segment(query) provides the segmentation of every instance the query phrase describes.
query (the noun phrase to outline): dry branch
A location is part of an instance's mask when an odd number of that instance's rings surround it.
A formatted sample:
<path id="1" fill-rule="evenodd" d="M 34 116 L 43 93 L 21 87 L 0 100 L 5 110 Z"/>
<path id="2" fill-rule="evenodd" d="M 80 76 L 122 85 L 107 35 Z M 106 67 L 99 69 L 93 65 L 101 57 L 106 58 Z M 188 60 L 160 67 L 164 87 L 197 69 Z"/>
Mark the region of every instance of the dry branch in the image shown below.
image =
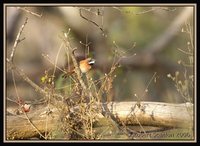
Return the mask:
<path id="1" fill-rule="evenodd" d="M 81 11 L 81 7 L 79 10 L 80 17 L 91 23 L 96 26 L 103 32 L 104 32 L 103 28 L 101 27 L 95 22 L 89 19 L 84 16 L 83 15 Z"/>
<path id="2" fill-rule="evenodd" d="M 26 12 L 31 14 L 40 18 L 42 17 L 42 14 L 38 14 L 29 10 L 25 7 L 17 7 L 17 9 L 20 9 Z"/>
<path id="3" fill-rule="evenodd" d="M 47 91 L 46 91 L 39 86 L 30 79 L 23 71 L 24 70 L 22 70 L 16 66 L 10 61 L 7 59 L 7 64 L 8 62 L 9 67 L 22 77 L 23 80 L 25 81 L 31 86 L 35 89 L 35 91 L 40 93 L 44 95 L 47 95 L 48 94 Z M 58 94 L 54 93 L 56 94 L 53 94 L 53 96 L 59 99 L 63 99 L 64 97 L 62 95 Z"/>
<path id="4" fill-rule="evenodd" d="M 162 128 L 168 127 L 172 127 L 177 128 L 175 127 L 193 128 L 193 104 L 189 103 L 177 104 L 173 104 L 157 102 L 141 102 L 139 107 L 137 102 L 114 102 L 107 105 L 112 114 L 118 118 L 119 120 L 127 125 L 137 125 L 141 124 L 143 126 L 147 125 L 149 126 L 164 127 Z M 7 116 L 7 124 L 6 122 L 7 132 L 6 130 L 7 139 L 26 139 L 34 136 L 38 136 L 38 133 L 30 125 L 26 119 L 19 116 Z M 42 109 L 34 111 L 32 114 L 31 111 L 28 115 L 30 119 L 41 133 L 46 131 L 45 125 L 46 123 L 46 118 L 47 114 L 41 114 L 46 112 L 46 108 L 42 108 Z M 50 132 L 58 129 L 59 112 L 56 108 L 52 107 L 51 110 L 51 114 L 49 115 L 48 126 L 48 132 Z M 100 114 L 99 114 L 98 118 L 100 119 L 104 117 Z"/>
<path id="5" fill-rule="evenodd" d="M 15 54 L 16 49 L 18 44 L 21 40 L 20 41 L 20 37 L 23 31 L 26 24 L 27 24 L 28 19 L 27 17 L 24 23 L 21 27 L 17 35 L 16 39 L 14 43 L 10 57 L 11 62 L 13 62 L 13 58 Z"/>

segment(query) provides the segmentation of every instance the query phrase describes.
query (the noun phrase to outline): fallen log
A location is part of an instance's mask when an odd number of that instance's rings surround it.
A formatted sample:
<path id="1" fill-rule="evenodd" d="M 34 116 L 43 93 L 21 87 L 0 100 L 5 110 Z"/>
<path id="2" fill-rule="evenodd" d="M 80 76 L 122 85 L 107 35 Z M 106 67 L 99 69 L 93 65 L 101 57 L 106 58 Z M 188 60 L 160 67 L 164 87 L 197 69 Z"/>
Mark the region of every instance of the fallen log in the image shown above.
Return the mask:
<path id="1" fill-rule="evenodd" d="M 193 104 L 189 103 L 177 104 L 164 103 L 158 102 L 141 102 L 138 106 L 138 103 L 132 102 L 120 102 L 118 103 L 110 103 L 109 102 L 108 107 L 111 111 L 111 113 L 119 117 L 119 119 L 128 125 L 138 125 L 138 124 L 151 126 L 176 127 L 193 127 Z"/>
<path id="2" fill-rule="evenodd" d="M 107 107 L 112 115 L 113 115 L 121 122 L 127 125 L 140 125 L 144 126 L 167 127 L 171 127 L 178 128 L 176 127 L 189 128 L 193 128 L 194 124 L 194 114 L 193 116 L 194 107 L 192 103 L 173 104 L 169 103 L 155 102 L 140 102 L 142 103 L 134 102 L 113 102 L 107 104 Z M 38 131 L 43 134 L 45 133 L 49 133 L 58 128 L 59 124 L 58 125 L 58 120 L 60 113 L 57 108 L 53 107 L 47 107 L 36 110 L 27 114 L 28 119 L 23 115 L 5 115 L 5 130 L 6 140 L 15 139 L 27 139 L 38 135 Z M 100 112 L 98 115 L 98 119 L 104 118 Z"/>

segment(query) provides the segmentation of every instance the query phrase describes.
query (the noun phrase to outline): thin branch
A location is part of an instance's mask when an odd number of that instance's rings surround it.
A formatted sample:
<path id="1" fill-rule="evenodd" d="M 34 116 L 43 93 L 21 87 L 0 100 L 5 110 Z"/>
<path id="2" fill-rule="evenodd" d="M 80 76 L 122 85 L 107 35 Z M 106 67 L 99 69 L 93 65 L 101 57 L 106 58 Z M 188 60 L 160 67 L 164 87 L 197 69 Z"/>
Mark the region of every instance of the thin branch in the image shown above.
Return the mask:
<path id="1" fill-rule="evenodd" d="M 99 15 L 97 16 L 101 15 L 99 11 L 99 10 L 98 8 L 96 13 L 96 11 L 91 11 L 91 9 L 86 9 L 88 8 L 81 7 L 81 9 L 86 11 L 94 15 Z M 77 8 L 79 8 L 78 6 Z"/>
<path id="2" fill-rule="evenodd" d="M 48 129 L 47 131 L 48 127 L 49 116 L 47 114 L 45 122 L 45 140 L 48 136 Z M 51 98 L 51 94 L 49 92 L 48 99 L 47 109 L 49 109 L 50 100 Z"/>
<path id="3" fill-rule="evenodd" d="M 14 71 L 12 69 L 12 78 L 15 90 L 17 96 L 17 100 L 15 100 L 19 102 L 18 105 L 21 106 L 20 101 L 19 103 L 20 99 L 17 88 L 14 75 Z"/>
<path id="4" fill-rule="evenodd" d="M 92 96 L 92 94 L 90 90 L 88 90 L 86 85 L 82 78 L 81 71 L 78 64 L 75 56 L 74 53 L 77 49 L 78 48 L 72 49 L 72 46 L 71 48 L 70 44 L 67 37 L 64 37 L 63 40 L 66 48 L 69 49 L 69 55 L 71 56 L 73 64 L 75 68 L 75 73 L 77 74 L 77 78 L 80 84 L 83 89 L 83 90 L 86 94 L 88 96 L 91 98 Z"/>
<path id="5" fill-rule="evenodd" d="M 33 15 L 41 18 L 42 17 L 42 13 L 40 14 L 38 14 L 29 10 L 25 7 L 24 8 L 22 7 L 17 7 L 17 9 L 20 9 L 24 11 Z"/>
<path id="6" fill-rule="evenodd" d="M 16 66 L 10 61 L 7 59 L 7 61 L 9 64 L 12 70 L 16 71 L 23 79 L 25 81 L 32 86 L 35 90 L 35 91 L 40 93 L 44 95 L 46 95 L 49 93 L 47 92 L 39 86 L 32 81 L 23 71 Z M 63 99 L 64 97 L 62 95 L 58 94 L 53 94 L 53 96 L 59 98 Z"/>
<path id="7" fill-rule="evenodd" d="M 75 68 L 75 71 L 77 75 L 79 81 L 83 89 L 86 90 L 86 86 L 81 77 L 81 72 L 75 56 L 74 53 L 77 49 L 78 48 L 72 49 L 72 47 L 70 45 L 69 40 L 68 42 L 67 37 L 66 37 L 64 38 L 63 39 L 64 43 L 66 48 L 69 49 L 69 52 L 72 59 L 73 64 Z"/>
<path id="8" fill-rule="evenodd" d="M 95 22 L 89 19 L 82 15 L 81 8 L 79 9 L 79 13 L 81 17 L 82 18 L 91 23 L 98 27 L 103 33 L 104 31 L 102 27 L 101 27 Z"/>
<path id="9" fill-rule="evenodd" d="M 170 11 L 174 11 L 177 9 L 175 8 L 171 9 L 164 7 L 153 7 L 149 9 L 138 12 L 136 12 L 124 11 L 117 7 L 112 7 L 115 9 L 120 11 L 121 12 L 127 13 L 131 13 L 135 15 L 139 15 L 148 13 L 156 10 L 161 10 Z"/>
<path id="10" fill-rule="evenodd" d="M 144 128 L 140 122 L 135 114 L 134 115 L 133 113 L 134 117 L 141 128 L 142 130 L 142 132 L 144 132 L 146 136 L 150 139 L 151 139 L 149 135 L 148 136 Z"/>
<path id="11" fill-rule="evenodd" d="M 142 96 L 140 99 L 142 99 L 145 95 L 146 91 L 147 93 L 148 91 L 149 86 L 155 77 L 155 76 L 157 73 L 156 71 L 148 83 Z"/>
<path id="12" fill-rule="evenodd" d="M 29 118 L 27 114 L 23 111 L 24 114 L 26 118 L 31 125 L 37 132 L 42 138 L 46 139 L 43 135 L 33 123 Z"/>
<path id="13" fill-rule="evenodd" d="M 150 12 L 157 10 L 161 10 L 170 11 L 175 11 L 176 9 L 177 8 L 171 9 L 167 8 L 163 7 L 165 8 L 161 7 L 153 7 L 155 8 L 152 7 L 151 9 L 142 11 L 137 13 L 133 13 L 136 15 L 144 14 Z"/>
<path id="14" fill-rule="evenodd" d="M 55 63 L 53 63 L 50 59 L 48 55 L 42 54 L 42 55 L 46 60 L 47 58 L 47 62 L 48 60 L 52 65 L 56 66 L 57 69 L 61 71 L 66 74 L 68 73 L 66 71 L 62 69 L 58 66 L 55 65 Z"/>
<path id="15" fill-rule="evenodd" d="M 183 50 L 179 48 L 177 48 L 179 51 L 187 55 L 191 55 L 192 56 L 194 54 Z"/>
<path id="16" fill-rule="evenodd" d="M 20 42 L 23 40 L 24 40 L 24 38 L 21 40 L 19 39 L 26 24 L 27 24 L 28 18 L 26 18 L 24 23 L 21 27 L 17 35 L 16 39 L 14 43 L 10 57 L 9 61 L 10 59 L 13 64 L 13 60 L 17 46 L 19 43 Z"/>
<path id="17" fill-rule="evenodd" d="M 29 118 L 24 110 L 22 108 L 22 111 L 24 114 L 26 118 L 33 128 L 37 131 L 39 135 L 45 139 L 46 139 L 40 132 L 37 128 L 32 122 Z M 12 70 L 12 77 L 14 85 L 15 91 L 17 95 L 17 101 L 20 101 L 20 99 L 16 85 L 14 74 L 14 70 Z M 18 104 L 21 108 L 23 105 L 23 104 L 19 102 Z"/>
<path id="18" fill-rule="evenodd" d="M 8 97 L 6 98 L 9 102 L 10 101 L 17 104 L 18 105 L 20 104 L 15 100 L 12 99 Z"/>
<path id="19" fill-rule="evenodd" d="M 169 11 L 175 11 L 177 9 L 175 8 L 170 8 L 172 9 L 167 8 L 163 7 L 165 8 L 161 7 L 160 9 L 162 10 Z"/>
<path id="20" fill-rule="evenodd" d="M 63 42 L 61 45 L 62 46 L 60 46 L 56 56 L 54 67 L 53 76 L 54 76 L 56 71 L 58 58 L 62 47 L 63 46 Z"/>
<path id="21" fill-rule="evenodd" d="M 152 9 L 145 10 L 140 12 L 134 13 L 135 15 L 139 15 L 151 12 L 156 10 L 160 8 L 150 8 Z"/>

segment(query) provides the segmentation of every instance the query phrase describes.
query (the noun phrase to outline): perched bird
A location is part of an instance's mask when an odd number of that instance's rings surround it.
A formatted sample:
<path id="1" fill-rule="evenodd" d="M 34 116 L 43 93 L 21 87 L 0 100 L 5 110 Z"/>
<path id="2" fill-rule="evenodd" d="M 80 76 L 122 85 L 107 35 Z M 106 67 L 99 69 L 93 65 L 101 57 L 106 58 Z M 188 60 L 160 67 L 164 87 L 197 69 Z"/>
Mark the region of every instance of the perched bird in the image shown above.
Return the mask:
<path id="1" fill-rule="evenodd" d="M 86 58 L 88 59 L 81 60 L 79 63 L 79 67 L 82 73 L 85 73 L 88 72 L 92 67 L 93 64 L 94 66 L 95 60 L 91 58 Z"/>
<path id="2" fill-rule="evenodd" d="M 91 58 L 87 58 L 85 59 L 80 61 L 79 63 L 79 67 L 82 73 L 87 73 L 92 67 L 93 64 L 94 66 L 95 61 L 96 60 Z M 75 72 L 75 68 L 73 67 L 72 69 L 68 70 L 68 73 L 66 74 L 73 74 Z M 65 75 L 62 77 L 66 77 L 66 75 Z"/>

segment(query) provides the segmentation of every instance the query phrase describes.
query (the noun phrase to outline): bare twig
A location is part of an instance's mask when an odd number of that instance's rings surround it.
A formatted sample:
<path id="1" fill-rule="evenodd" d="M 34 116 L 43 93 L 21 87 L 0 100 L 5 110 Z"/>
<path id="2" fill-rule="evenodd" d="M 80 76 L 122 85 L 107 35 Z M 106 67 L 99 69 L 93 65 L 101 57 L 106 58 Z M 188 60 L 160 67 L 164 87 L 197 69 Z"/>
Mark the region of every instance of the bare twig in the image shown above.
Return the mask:
<path id="1" fill-rule="evenodd" d="M 48 55 L 42 54 L 42 55 L 46 60 L 47 58 L 47 62 L 48 61 L 53 65 L 59 70 L 66 74 L 67 74 L 67 72 L 59 67 L 60 66 L 56 66 L 55 63 L 53 63 L 50 59 Z"/>
<path id="2" fill-rule="evenodd" d="M 25 73 L 11 62 L 7 59 L 7 61 L 9 64 L 12 70 L 16 71 L 24 80 L 25 81 L 32 86 L 35 90 L 35 91 L 40 93 L 44 95 L 45 95 L 49 94 L 43 89 L 32 81 Z M 54 92 L 53 96 L 59 98 L 64 99 L 64 97 L 62 95 L 56 94 Z"/>
<path id="3" fill-rule="evenodd" d="M 47 131 L 48 127 L 49 116 L 47 114 L 45 124 L 45 139 L 47 139 L 48 135 L 48 129 Z M 49 104 L 51 103 L 49 103 L 51 98 L 51 94 L 50 96 L 51 92 L 50 94 L 49 92 L 48 99 L 47 109 L 49 109 Z"/>
<path id="4" fill-rule="evenodd" d="M 37 132 L 42 138 L 46 139 L 43 135 L 33 123 L 29 118 L 27 114 L 23 111 L 24 114 L 26 118 L 31 125 Z"/>
<path id="5" fill-rule="evenodd" d="M 8 97 L 6 97 L 7 100 L 12 102 L 16 104 L 19 104 L 17 101 L 12 99 Z"/>
<path id="6" fill-rule="evenodd" d="M 150 8 L 152 9 L 145 10 L 140 12 L 134 13 L 135 15 L 139 15 L 151 12 L 156 10 L 160 8 Z"/>
<path id="7" fill-rule="evenodd" d="M 20 99 L 16 84 L 14 74 L 14 70 L 12 70 L 12 77 L 15 90 L 17 96 L 17 100 L 19 103 L 18 104 L 20 107 L 22 110 L 22 111 L 26 118 L 33 128 L 37 131 L 39 135 L 45 139 L 46 139 L 41 133 L 38 129 L 32 122 L 29 118 L 24 110 L 24 109 L 21 108 L 23 106 L 23 104 L 18 101 L 20 101 Z"/>
<path id="8" fill-rule="evenodd" d="M 19 103 L 20 99 L 17 88 L 14 75 L 14 71 L 12 69 L 12 78 L 15 90 L 17 96 L 17 100 L 15 100 L 19 102 L 18 105 L 21 106 L 20 101 Z"/>
<path id="9" fill-rule="evenodd" d="M 187 55 L 191 55 L 192 56 L 194 54 L 183 50 L 179 48 L 177 48 L 179 51 Z"/>
<path id="10" fill-rule="evenodd" d="M 101 27 L 95 22 L 89 19 L 84 16 L 83 15 L 81 11 L 81 7 L 79 10 L 79 12 L 80 16 L 87 21 L 93 24 L 99 28 L 103 33 L 104 31 L 102 27 Z"/>
<path id="11" fill-rule="evenodd" d="M 164 7 L 153 7 L 149 9 L 143 11 L 137 12 L 124 11 L 117 7 L 112 7 L 115 9 L 120 11 L 121 12 L 127 13 L 131 13 L 135 15 L 139 15 L 148 13 L 156 10 L 160 10 L 171 11 L 175 11 L 176 9 L 177 8 L 171 9 Z"/>
<path id="12" fill-rule="evenodd" d="M 135 108 L 137 105 L 137 103 L 136 103 L 133 108 L 131 112 L 130 111 L 130 115 L 134 117 L 137 122 L 142 130 L 146 135 L 150 140 L 149 134 L 148 136 L 144 128 L 137 117 L 134 112 Z M 129 116 L 128 114 L 127 118 Z M 130 131 L 129 130 L 129 132 L 130 132 Z"/>
<path id="13" fill-rule="evenodd" d="M 25 7 L 17 7 L 17 9 L 20 9 L 24 11 L 33 15 L 41 18 L 42 16 L 42 14 L 38 14 L 29 10 Z"/>
<path id="14" fill-rule="evenodd" d="M 82 79 L 81 74 L 81 72 L 76 59 L 74 53 L 76 49 L 76 48 L 72 50 L 72 47 L 71 47 L 69 42 L 66 37 L 63 39 L 63 40 L 65 44 L 66 49 L 67 48 L 69 48 L 70 51 L 69 52 L 72 59 L 72 61 L 74 65 L 76 74 L 77 74 L 77 77 L 83 89 L 83 90 L 87 92 L 87 88 L 85 84 Z"/>
<path id="15" fill-rule="evenodd" d="M 146 10 L 136 13 L 133 14 L 138 15 L 139 15 L 151 12 L 157 10 L 161 10 L 170 11 L 174 11 L 177 9 L 173 8 L 175 9 L 171 9 L 164 7 L 153 7 L 150 9 Z"/>
<path id="16" fill-rule="evenodd" d="M 157 73 L 158 72 L 155 72 L 150 80 L 147 85 L 143 94 L 140 99 L 141 100 L 145 95 L 148 91 L 149 86 L 155 77 Z"/>
<path id="17" fill-rule="evenodd" d="M 63 45 L 63 42 L 59 48 L 58 52 L 56 56 L 54 67 L 53 76 L 55 76 L 56 69 L 57 67 L 57 63 L 59 55 L 60 52 Z"/>
<path id="18" fill-rule="evenodd" d="M 17 46 L 19 43 L 20 42 L 23 40 L 24 40 L 24 37 L 21 41 L 20 38 L 20 37 L 25 26 L 27 24 L 28 18 L 26 18 L 24 23 L 21 27 L 17 35 L 16 39 L 14 43 L 10 57 L 9 61 L 10 59 L 13 64 L 13 60 Z"/>

